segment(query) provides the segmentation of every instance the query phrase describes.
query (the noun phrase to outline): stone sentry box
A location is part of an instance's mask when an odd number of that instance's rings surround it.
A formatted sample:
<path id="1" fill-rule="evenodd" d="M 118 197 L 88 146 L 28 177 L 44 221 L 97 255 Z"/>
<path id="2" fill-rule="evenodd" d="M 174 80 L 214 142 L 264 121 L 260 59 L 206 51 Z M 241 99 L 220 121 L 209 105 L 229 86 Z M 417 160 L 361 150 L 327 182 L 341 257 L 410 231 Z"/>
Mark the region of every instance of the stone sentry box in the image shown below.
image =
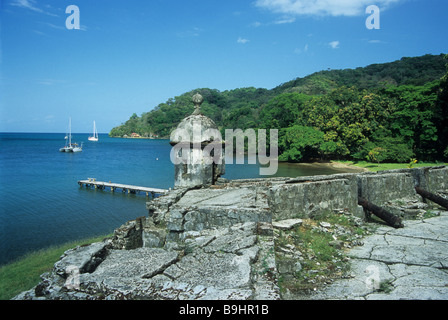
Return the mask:
<path id="1" fill-rule="evenodd" d="M 225 147 L 224 142 L 220 140 L 220 136 L 218 128 L 213 120 L 201 114 L 200 107 L 203 101 L 203 97 L 197 93 L 192 98 L 195 105 L 195 111 L 189 116 L 184 119 L 171 134 L 170 144 L 174 147 L 171 152 L 171 159 L 174 164 L 175 170 L 175 177 L 174 188 L 190 188 L 214 185 L 219 177 L 225 173 Z"/>

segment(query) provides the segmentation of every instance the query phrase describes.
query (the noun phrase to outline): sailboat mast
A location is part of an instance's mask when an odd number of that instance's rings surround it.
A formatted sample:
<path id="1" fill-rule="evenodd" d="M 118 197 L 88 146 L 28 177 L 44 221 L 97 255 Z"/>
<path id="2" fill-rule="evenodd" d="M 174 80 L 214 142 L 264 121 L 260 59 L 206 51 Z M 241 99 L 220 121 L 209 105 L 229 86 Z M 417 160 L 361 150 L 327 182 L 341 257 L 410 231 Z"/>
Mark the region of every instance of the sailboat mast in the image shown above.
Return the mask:
<path id="1" fill-rule="evenodd" d="M 69 146 L 71 146 L 71 116 L 69 119 Z"/>

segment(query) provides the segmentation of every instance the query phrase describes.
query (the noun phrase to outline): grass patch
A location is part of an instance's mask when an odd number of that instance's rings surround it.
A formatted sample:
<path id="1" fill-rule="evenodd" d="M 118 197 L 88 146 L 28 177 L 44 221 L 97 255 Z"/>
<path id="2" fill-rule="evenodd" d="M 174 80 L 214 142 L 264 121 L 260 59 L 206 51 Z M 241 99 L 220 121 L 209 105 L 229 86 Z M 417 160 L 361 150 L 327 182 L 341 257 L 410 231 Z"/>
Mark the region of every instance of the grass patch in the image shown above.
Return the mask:
<path id="1" fill-rule="evenodd" d="M 410 167 L 410 163 L 373 163 L 365 161 L 335 161 L 346 165 L 350 165 L 359 167 L 367 169 L 374 172 L 385 170 L 402 169 L 406 169 Z M 448 163 L 438 162 L 440 163 L 436 163 L 416 162 L 418 163 L 412 164 L 412 168 L 416 168 L 423 167 L 433 166 L 448 165 Z"/>
<path id="2" fill-rule="evenodd" d="M 380 293 L 387 294 L 391 293 L 394 287 L 392 283 L 392 281 L 387 281 L 385 282 L 381 282 L 378 291 Z"/>
<path id="3" fill-rule="evenodd" d="M 293 293 L 297 294 L 304 293 L 311 291 L 344 276 L 349 270 L 348 260 L 345 254 L 345 249 L 353 245 L 368 232 L 365 228 L 361 228 L 355 222 L 356 218 L 350 215 L 340 214 L 329 212 L 329 213 L 310 219 L 303 219 L 302 225 L 292 230 L 279 232 L 275 238 L 277 251 L 276 257 L 278 261 L 285 259 L 292 259 L 301 263 L 301 270 L 290 276 L 281 278 L 279 282 L 281 290 L 288 290 Z M 288 248 L 298 256 L 294 257 L 289 257 L 284 255 L 282 248 Z M 320 222 L 325 222 L 331 225 L 328 229 L 321 226 Z"/>
<path id="4" fill-rule="evenodd" d="M 102 240 L 108 236 L 100 236 L 92 238 L 72 242 L 61 245 L 54 246 L 27 254 L 13 262 L 0 267 L 0 300 L 8 300 L 22 292 L 30 289 L 37 285 L 40 281 L 40 274 L 51 271 L 54 265 L 59 259 L 64 252 L 75 247 L 102 241 Z"/>
<path id="5" fill-rule="evenodd" d="M 418 217 L 420 219 L 429 219 L 431 218 L 440 216 L 440 213 L 434 210 L 430 209 L 431 210 L 426 210 L 425 213 Z"/>

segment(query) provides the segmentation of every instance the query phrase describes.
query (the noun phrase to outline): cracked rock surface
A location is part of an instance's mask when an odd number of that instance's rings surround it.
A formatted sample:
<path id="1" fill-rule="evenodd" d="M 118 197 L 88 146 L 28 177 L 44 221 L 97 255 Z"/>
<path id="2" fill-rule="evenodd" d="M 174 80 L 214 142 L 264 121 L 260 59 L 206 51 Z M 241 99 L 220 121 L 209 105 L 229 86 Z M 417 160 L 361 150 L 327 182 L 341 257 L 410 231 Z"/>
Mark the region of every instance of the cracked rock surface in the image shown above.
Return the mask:
<path id="1" fill-rule="evenodd" d="M 108 247 L 108 241 L 77 248 L 67 251 L 61 260 L 56 264 L 53 273 L 42 275 L 42 282 L 36 287 L 19 295 L 15 299 L 29 299 L 74 300 L 79 299 L 88 300 L 107 299 L 111 300 L 126 299 L 186 299 L 190 300 L 203 299 L 254 299 L 261 298 L 278 299 L 279 295 L 275 279 L 265 277 L 258 272 L 259 256 L 263 258 L 263 264 L 269 255 L 267 241 L 263 236 L 257 236 L 257 223 L 250 222 L 225 228 L 186 233 L 184 243 L 176 248 L 149 248 L 143 247 L 130 250 L 119 250 Z M 84 268 L 90 261 L 95 261 L 95 268 Z"/>
<path id="2" fill-rule="evenodd" d="M 311 296 L 310 299 L 347 299 L 390 300 L 411 299 L 424 300 L 448 300 L 448 212 L 445 211 L 438 217 L 417 221 L 408 221 L 404 229 L 393 229 L 386 227 L 380 227 L 373 235 L 363 239 L 364 245 L 351 249 L 349 253 L 351 260 L 351 278 L 339 280 Z"/>

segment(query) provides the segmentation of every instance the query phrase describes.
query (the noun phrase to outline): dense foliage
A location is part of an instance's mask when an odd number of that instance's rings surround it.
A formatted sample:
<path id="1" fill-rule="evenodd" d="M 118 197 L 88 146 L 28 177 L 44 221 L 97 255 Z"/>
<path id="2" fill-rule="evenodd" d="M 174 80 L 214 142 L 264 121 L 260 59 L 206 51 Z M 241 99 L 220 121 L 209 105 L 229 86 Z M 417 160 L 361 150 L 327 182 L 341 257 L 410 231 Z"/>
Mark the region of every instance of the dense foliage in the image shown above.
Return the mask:
<path id="1" fill-rule="evenodd" d="M 320 158 L 333 159 L 366 160 L 374 162 L 408 162 L 412 159 L 431 161 L 448 159 L 448 55 L 441 54 L 402 59 L 393 63 L 378 64 L 356 69 L 321 71 L 306 77 L 293 80 L 270 90 L 250 87 L 224 91 L 205 88 L 193 90 L 160 104 L 151 111 L 138 116 L 134 113 L 127 122 L 111 131 L 110 136 L 130 135 L 134 132 L 142 136 L 167 137 L 182 119 L 193 112 L 192 95 L 198 91 L 205 98 L 200 111 L 215 121 L 222 131 L 226 129 L 279 129 L 279 160 L 297 162 Z"/>

